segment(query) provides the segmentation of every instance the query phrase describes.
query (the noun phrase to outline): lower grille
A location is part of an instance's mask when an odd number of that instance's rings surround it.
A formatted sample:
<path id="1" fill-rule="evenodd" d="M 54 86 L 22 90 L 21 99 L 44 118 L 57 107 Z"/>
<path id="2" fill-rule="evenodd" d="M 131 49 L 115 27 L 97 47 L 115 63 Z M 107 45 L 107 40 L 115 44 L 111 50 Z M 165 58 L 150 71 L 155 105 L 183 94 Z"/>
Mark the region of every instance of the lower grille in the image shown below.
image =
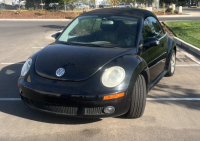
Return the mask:
<path id="1" fill-rule="evenodd" d="M 76 107 L 74 107 L 70 106 L 72 107 L 62 105 L 52 104 L 40 102 L 33 100 L 29 100 L 28 98 L 21 96 L 24 103 L 32 107 L 34 106 L 34 107 L 39 109 L 60 114 L 71 115 L 77 115 L 78 113 L 78 109 L 80 114 L 81 113 L 85 115 L 101 115 L 106 114 L 103 111 L 104 107 L 78 107 L 80 108 Z M 82 112 L 80 111 L 85 110 Z"/>
<path id="2" fill-rule="evenodd" d="M 44 103 L 31 100 L 32 103 L 36 108 L 48 111 L 62 114 L 71 115 L 77 115 L 78 109 L 78 107 L 68 107 L 59 105 L 55 105 Z"/>
<path id="3" fill-rule="evenodd" d="M 104 107 L 94 107 L 92 108 L 85 108 L 85 115 L 97 115 L 106 114 L 104 113 L 103 112 Z"/>

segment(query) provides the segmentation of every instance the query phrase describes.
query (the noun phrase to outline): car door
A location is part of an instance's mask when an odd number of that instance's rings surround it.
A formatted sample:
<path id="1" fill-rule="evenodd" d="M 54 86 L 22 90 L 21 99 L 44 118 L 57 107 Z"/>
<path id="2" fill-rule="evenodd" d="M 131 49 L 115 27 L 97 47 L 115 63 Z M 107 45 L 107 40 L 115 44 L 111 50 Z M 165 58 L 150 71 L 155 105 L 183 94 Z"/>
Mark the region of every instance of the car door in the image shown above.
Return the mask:
<path id="1" fill-rule="evenodd" d="M 148 65 L 149 70 L 150 74 L 150 82 L 154 81 L 164 70 L 165 66 L 167 51 L 167 42 L 168 38 L 166 34 L 158 20 L 153 17 L 147 17 L 144 21 L 142 34 L 143 38 L 143 43 L 147 38 L 151 37 L 156 38 L 160 42 L 159 45 L 154 46 L 147 48 L 143 48 L 141 56 L 146 62 Z"/>

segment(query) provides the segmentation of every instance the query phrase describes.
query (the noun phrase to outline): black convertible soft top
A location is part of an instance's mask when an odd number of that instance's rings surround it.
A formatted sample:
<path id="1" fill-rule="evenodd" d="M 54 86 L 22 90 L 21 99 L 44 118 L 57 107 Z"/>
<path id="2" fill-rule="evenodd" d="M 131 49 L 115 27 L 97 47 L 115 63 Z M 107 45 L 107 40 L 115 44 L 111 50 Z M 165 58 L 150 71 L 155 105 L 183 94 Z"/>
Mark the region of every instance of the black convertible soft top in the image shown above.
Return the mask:
<path id="1" fill-rule="evenodd" d="M 141 17 L 145 19 L 146 17 L 151 16 L 156 18 L 156 16 L 151 12 L 147 10 L 140 9 L 130 8 L 105 8 L 103 9 L 99 9 L 90 11 L 83 14 L 81 15 L 97 14 L 112 14 L 121 15 L 134 16 Z"/>

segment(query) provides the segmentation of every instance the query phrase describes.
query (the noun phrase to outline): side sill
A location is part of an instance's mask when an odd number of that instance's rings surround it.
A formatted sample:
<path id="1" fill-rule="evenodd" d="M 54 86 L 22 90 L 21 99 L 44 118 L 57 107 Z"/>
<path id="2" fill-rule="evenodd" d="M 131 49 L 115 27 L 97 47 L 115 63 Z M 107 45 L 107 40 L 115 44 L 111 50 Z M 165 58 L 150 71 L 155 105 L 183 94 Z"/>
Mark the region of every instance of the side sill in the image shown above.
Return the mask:
<path id="1" fill-rule="evenodd" d="M 150 84 L 149 91 L 163 78 L 167 72 L 167 70 L 164 70 L 154 81 Z"/>

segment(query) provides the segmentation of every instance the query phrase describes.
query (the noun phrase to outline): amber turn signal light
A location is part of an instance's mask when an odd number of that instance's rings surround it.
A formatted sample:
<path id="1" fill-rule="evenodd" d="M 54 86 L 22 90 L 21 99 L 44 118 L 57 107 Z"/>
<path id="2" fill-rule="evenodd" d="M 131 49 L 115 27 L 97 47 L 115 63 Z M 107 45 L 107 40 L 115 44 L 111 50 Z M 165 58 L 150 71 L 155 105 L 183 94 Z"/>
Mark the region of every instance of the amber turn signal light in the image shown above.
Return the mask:
<path id="1" fill-rule="evenodd" d="M 125 93 L 123 92 L 124 93 L 120 93 L 112 95 L 104 96 L 103 100 L 115 99 L 116 98 L 123 97 Z"/>

